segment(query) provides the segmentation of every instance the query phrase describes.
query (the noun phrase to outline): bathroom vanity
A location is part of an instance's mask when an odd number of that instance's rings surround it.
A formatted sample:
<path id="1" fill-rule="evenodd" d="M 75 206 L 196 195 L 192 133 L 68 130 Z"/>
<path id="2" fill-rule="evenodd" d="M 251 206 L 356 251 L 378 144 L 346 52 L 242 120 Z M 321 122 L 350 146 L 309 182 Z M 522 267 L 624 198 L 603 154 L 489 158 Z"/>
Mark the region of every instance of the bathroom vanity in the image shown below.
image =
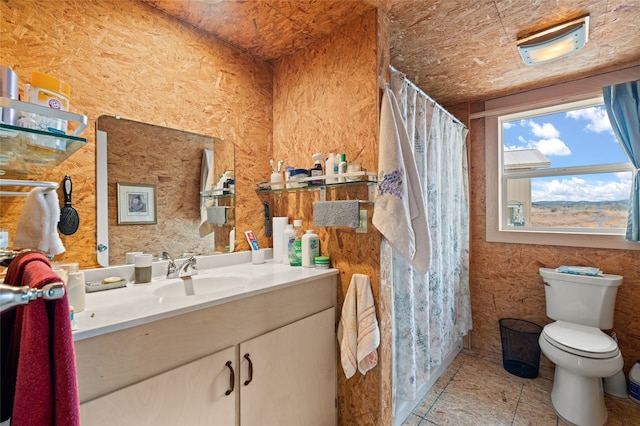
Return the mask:
<path id="1" fill-rule="evenodd" d="M 87 294 L 87 309 L 78 315 L 78 328 L 74 333 L 81 407 L 82 423 L 88 425 L 162 425 L 166 424 L 213 425 L 336 425 L 336 288 L 338 271 L 291 267 L 269 262 L 262 265 L 241 262 L 236 264 L 201 270 L 194 280 L 154 278 L 149 285 L 130 284 L 125 288 Z M 244 252 L 232 256 L 243 261 Z M 186 288 L 183 294 L 175 289 Z"/>

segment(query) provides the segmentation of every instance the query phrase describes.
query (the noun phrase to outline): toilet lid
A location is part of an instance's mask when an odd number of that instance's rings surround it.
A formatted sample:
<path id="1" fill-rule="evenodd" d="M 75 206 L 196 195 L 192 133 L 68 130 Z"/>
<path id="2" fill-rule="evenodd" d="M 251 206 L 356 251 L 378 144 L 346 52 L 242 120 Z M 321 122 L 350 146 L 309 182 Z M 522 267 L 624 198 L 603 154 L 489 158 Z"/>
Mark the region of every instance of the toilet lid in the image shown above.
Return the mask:
<path id="1" fill-rule="evenodd" d="M 616 342 L 610 337 L 595 327 L 591 327 L 559 321 L 544 326 L 542 335 L 550 344 L 562 350 L 573 354 L 590 358 L 602 359 L 614 357 L 618 354 L 619 350 Z"/>

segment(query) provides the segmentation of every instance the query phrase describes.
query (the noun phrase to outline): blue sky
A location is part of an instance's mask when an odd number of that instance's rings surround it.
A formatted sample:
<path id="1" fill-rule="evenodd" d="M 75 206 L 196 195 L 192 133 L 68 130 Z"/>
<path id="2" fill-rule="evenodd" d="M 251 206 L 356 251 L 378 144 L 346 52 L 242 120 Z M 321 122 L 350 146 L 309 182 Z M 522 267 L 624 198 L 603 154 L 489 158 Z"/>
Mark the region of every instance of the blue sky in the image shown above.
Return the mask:
<path id="1" fill-rule="evenodd" d="M 504 124 L 503 138 L 505 150 L 535 148 L 542 152 L 551 162 L 551 168 L 627 162 L 628 160 L 618 143 L 612 130 L 604 106 L 599 106 L 508 122 Z M 630 198 L 631 173 L 565 176 L 532 179 L 532 201 L 566 200 L 571 201 L 593 201 L 622 200 Z"/>

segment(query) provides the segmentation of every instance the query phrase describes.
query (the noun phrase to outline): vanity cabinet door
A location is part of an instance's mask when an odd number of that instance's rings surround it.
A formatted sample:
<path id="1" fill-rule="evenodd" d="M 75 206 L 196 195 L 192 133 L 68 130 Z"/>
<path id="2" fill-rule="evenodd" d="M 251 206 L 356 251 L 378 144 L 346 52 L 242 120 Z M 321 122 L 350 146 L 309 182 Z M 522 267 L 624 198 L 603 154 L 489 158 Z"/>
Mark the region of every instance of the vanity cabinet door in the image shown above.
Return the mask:
<path id="1" fill-rule="evenodd" d="M 240 418 L 242 426 L 296 426 L 300 425 L 311 426 L 336 425 L 336 362 L 335 307 L 321 312 L 240 344 Z"/>
<path id="2" fill-rule="evenodd" d="M 81 405 L 81 422 L 82 426 L 105 425 L 157 426 L 162 425 L 209 425 L 232 426 L 236 424 L 237 375 L 236 356 L 237 345 L 158 375 Z M 231 382 L 232 372 L 229 367 L 233 368 L 233 382 Z"/>

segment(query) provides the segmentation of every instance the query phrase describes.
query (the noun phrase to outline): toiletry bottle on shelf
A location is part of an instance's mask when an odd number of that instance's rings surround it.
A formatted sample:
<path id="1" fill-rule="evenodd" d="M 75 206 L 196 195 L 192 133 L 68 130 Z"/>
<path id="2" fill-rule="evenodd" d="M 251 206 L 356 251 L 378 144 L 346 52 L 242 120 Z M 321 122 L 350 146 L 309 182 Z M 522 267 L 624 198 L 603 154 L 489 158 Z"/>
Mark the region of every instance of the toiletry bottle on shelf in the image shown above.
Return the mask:
<path id="1" fill-rule="evenodd" d="M 302 220 L 294 220 L 294 225 L 295 237 L 289 239 L 288 245 L 289 249 L 289 264 L 292 266 L 301 266 L 302 261 L 301 257 L 302 241 L 301 242 L 303 232 L 302 229 Z"/>
<path id="2" fill-rule="evenodd" d="M 289 245 L 295 243 L 295 236 L 296 234 L 292 224 L 286 224 L 283 233 L 283 243 L 284 241 L 283 248 L 284 250 L 282 258 L 282 262 L 287 265 L 291 264 L 290 263 L 290 256 Z"/>
<path id="3" fill-rule="evenodd" d="M 285 170 L 285 174 L 286 188 L 288 189 L 292 187 L 290 182 L 289 182 L 291 179 L 291 174 L 293 173 L 294 169 L 294 167 L 292 166 L 286 166 Z"/>
<path id="4" fill-rule="evenodd" d="M 347 168 L 346 153 L 342 153 L 341 155 L 340 153 L 340 160 L 338 168 L 338 173 L 339 179 L 338 177 L 338 182 L 345 182 L 347 178 L 343 175 L 347 172 Z"/>
<path id="5" fill-rule="evenodd" d="M 315 257 L 319 255 L 319 239 L 317 234 L 312 230 L 307 230 L 305 234 L 302 237 L 302 266 L 310 268 L 311 267 L 315 267 Z"/>
<path id="6" fill-rule="evenodd" d="M 322 176 L 323 174 L 322 162 L 324 159 L 324 153 L 317 153 L 312 155 L 315 162 L 313 167 L 309 171 L 309 176 L 313 177 L 314 176 Z M 311 185 L 321 185 L 324 183 L 322 179 L 315 179 L 310 181 Z"/>
<path id="7" fill-rule="evenodd" d="M 337 175 L 339 163 L 335 153 L 330 153 L 329 157 L 326 162 L 325 172 L 326 176 L 326 184 L 334 183 L 338 183 L 338 179 Z"/>

